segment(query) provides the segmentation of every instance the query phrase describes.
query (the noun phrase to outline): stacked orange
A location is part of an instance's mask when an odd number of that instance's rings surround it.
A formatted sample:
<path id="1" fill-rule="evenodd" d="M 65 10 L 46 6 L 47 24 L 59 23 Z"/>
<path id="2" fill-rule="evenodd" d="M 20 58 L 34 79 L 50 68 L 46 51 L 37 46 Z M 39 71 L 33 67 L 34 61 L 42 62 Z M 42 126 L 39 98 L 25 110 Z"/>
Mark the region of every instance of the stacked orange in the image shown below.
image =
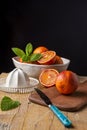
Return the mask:
<path id="1" fill-rule="evenodd" d="M 77 76 L 74 72 L 67 70 L 63 71 L 59 73 L 58 70 L 54 69 L 46 69 L 42 70 L 42 71 L 39 76 L 39 80 L 41 84 L 47 88 L 54 86 L 55 86 L 59 93 L 67 95 L 70 94 L 74 93 L 78 87 L 79 84 Z M 40 53 L 42 54 L 42 58 L 37 61 L 40 64 L 44 65 L 59 64 L 63 64 L 62 58 L 56 54 L 56 52 L 52 50 L 47 50 L 49 49 L 43 46 L 40 46 L 36 48 L 33 53 Z"/>
<path id="2" fill-rule="evenodd" d="M 62 94 L 72 94 L 78 87 L 79 82 L 78 81 L 77 75 L 73 72 L 68 70 L 64 71 L 63 71 L 59 73 L 58 70 L 54 69 L 50 68 L 52 69 L 46 69 L 42 70 L 42 71 L 39 76 L 39 80 L 42 85 L 45 85 L 43 86 L 50 88 L 48 87 L 56 86 L 57 90 Z M 32 49 L 32 44 L 28 43 L 26 47 L 26 51 L 25 52 L 22 50 L 18 48 L 14 48 L 12 49 L 15 53 L 16 55 L 20 56 L 20 62 L 27 62 L 33 64 L 31 63 L 35 64 L 44 65 L 49 65 L 47 66 L 54 64 L 63 64 L 63 62 L 62 58 L 58 55 L 57 55 L 55 51 L 51 50 L 50 51 L 47 47 L 43 46 L 40 46 L 34 49 L 34 50 L 32 53 L 33 47 Z M 31 57 L 31 59 L 32 59 L 32 56 L 33 55 L 34 60 L 30 60 L 28 56 L 29 56 Z M 24 61 L 22 61 L 22 58 L 24 58 Z M 37 57 L 35 60 L 36 55 Z M 27 53 L 28 55 L 27 57 L 27 55 Z"/>
<path id="3" fill-rule="evenodd" d="M 40 47 L 35 48 L 33 52 L 34 53 L 41 53 L 42 54 L 42 58 L 40 58 L 37 62 L 40 64 L 45 65 L 58 64 L 63 64 L 63 61 L 61 57 L 57 55 L 55 51 L 51 50 L 50 51 L 47 47 L 43 46 L 38 46 Z"/>

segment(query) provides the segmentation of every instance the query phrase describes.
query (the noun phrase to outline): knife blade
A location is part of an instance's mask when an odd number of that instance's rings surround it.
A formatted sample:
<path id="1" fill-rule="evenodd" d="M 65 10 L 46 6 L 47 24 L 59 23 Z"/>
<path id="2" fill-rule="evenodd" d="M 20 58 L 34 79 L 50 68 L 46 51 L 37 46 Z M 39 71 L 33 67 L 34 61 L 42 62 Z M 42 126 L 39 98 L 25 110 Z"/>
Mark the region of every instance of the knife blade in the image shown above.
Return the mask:
<path id="1" fill-rule="evenodd" d="M 72 122 L 68 119 L 68 117 L 63 114 L 58 108 L 58 107 L 55 106 L 51 101 L 46 94 L 39 89 L 37 88 L 35 88 L 36 91 L 41 98 L 47 105 L 51 110 L 52 112 L 53 110 L 53 112 L 62 123 L 65 127 L 71 127 L 72 126 Z"/>

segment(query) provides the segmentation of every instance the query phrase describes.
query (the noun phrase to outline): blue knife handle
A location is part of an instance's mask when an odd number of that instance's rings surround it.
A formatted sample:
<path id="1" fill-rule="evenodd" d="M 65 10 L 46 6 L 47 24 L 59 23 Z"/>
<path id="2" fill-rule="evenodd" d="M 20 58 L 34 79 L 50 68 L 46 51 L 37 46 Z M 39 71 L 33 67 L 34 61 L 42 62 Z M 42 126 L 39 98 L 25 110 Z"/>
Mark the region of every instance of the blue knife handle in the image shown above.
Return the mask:
<path id="1" fill-rule="evenodd" d="M 59 119 L 63 124 L 64 126 L 69 127 L 73 124 L 72 123 L 60 110 L 55 106 L 53 105 L 48 105 L 48 106 L 54 113 Z"/>

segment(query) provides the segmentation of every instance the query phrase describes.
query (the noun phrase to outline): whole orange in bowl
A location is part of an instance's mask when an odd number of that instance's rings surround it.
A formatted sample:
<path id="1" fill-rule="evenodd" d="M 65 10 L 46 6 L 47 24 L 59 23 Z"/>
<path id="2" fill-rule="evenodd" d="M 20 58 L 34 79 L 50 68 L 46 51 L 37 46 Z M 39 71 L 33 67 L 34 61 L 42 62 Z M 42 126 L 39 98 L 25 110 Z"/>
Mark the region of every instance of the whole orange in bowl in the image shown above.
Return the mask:
<path id="1" fill-rule="evenodd" d="M 55 59 L 56 57 L 55 64 L 63 64 L 63 62 L 62 58 L 58 55 L 56 55 Z"/>
<path id="2" fill-rule="evenodd" d="M 79 83 L 78 78 L 76 74 L 76 73 L 73 72 L 69 70 L 67 70 L 60 72 L 60 73 L 57 78 L 56 83 L 56 87 L 59 92 L 59 93 L 69 95 L 67 94 L 71 94 L 75 92 L 78 87 Z"/>
<path id="3" fill-rule="evenodd" d="M 56 80 L 58 75 L 59 75 L 59 72 L 55 69 L 46 69 L 42 70 L 42 71 L 39 76 L 39 80 L 42 85 L 46 87 L 53 87 L 51 86 L 55 85 Z"/>
<path id="4" fill-rule="evenodd" d="M 40 53 L 44 52 L 48 50 L 48 48 L 44 46 L 40 46 L 36 48 L 35 48 L 33 52 L 34 53 Z"/>
<path id="5" fill-rule="evenodd" d="M 66 58 L 62 57 L 61 58 L 60 60 L 59 56 L 58 58 L 56 52 L 52 50 L 48 50 L 45 46 L 38 46 L 36 50 L 38 50 L 36 51 L 34 50 L 33 52 L 33 45 L 30 43 L 28 43 L 25 47 L 25 48 L 23 51 L 21 48 L 13 47 L 12 50 L 15 54 L 17 56 L 13 57 L 12 56 L 12 60 L 15 67 L 23 69 L 23 71 L 27 73 L 30 77 L 33 77 L 38 78 L 39 76 L 39 75 L 43 69 L 47 69 L 52 68 L 58 70 L 60 72 L 67 69 L 70 63 L 70 60 Z M 63 63 L 61 61 L 62 59 Z"/>

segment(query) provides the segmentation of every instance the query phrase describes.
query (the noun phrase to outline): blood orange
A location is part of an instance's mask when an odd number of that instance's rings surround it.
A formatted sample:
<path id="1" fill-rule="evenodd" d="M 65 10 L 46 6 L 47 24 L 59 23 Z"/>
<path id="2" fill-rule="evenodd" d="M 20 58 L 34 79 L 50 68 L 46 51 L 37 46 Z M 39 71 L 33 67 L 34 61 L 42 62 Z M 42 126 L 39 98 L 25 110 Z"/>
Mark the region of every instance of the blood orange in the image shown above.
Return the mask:
<path id="1" fill-rule="evenodd" d="M 35 48 L 33 52 L 34 53 L 40 53 L 44 52 L 48 50 L 48 48 L 44 46 L 40 46 L 36 48 Z"/>
<path id="2" fill-rule="evenodd" d="M 55 64 L 63 64 L 63 61 L 61 57 L 57 55 L 56 54 L 56 59 Z"/>
<path id="3" fill-rule="evenodd" d="M 39 60 L 38 61 L 39 64 L 47 65 L 54 64 L 56 59 L 55 56 L 56 58 L 56 52 L 51 50 L 47 50 L 49 51 L 46 51 L 42 53 L 40 54 L 42 54 L 42 58 Z"/>
<path id="4" fill-rule="evenodd" d="M 66 94 L 66 95 L 74 93 L 77 88 L 78 88 L 78 84 L 79 84 L 78 78 L 76 74 L 76 73 L 73 72 L 68 70 L 67 70 L 60 72 L 60 73 L 57 78 L 56 81 L 56 87 L 58 91 L 62 94 Z"/>
<path id="5" fill-rule="evenodd" d="M 46 87 L 50 87 L 54 85 L 55 85 L 56 80 L 59 74 L 59 72 L 55 69 L 46 69 L 42 70 L 42 71 L 39 77 L 39 79 L 40 83 Z"/>

